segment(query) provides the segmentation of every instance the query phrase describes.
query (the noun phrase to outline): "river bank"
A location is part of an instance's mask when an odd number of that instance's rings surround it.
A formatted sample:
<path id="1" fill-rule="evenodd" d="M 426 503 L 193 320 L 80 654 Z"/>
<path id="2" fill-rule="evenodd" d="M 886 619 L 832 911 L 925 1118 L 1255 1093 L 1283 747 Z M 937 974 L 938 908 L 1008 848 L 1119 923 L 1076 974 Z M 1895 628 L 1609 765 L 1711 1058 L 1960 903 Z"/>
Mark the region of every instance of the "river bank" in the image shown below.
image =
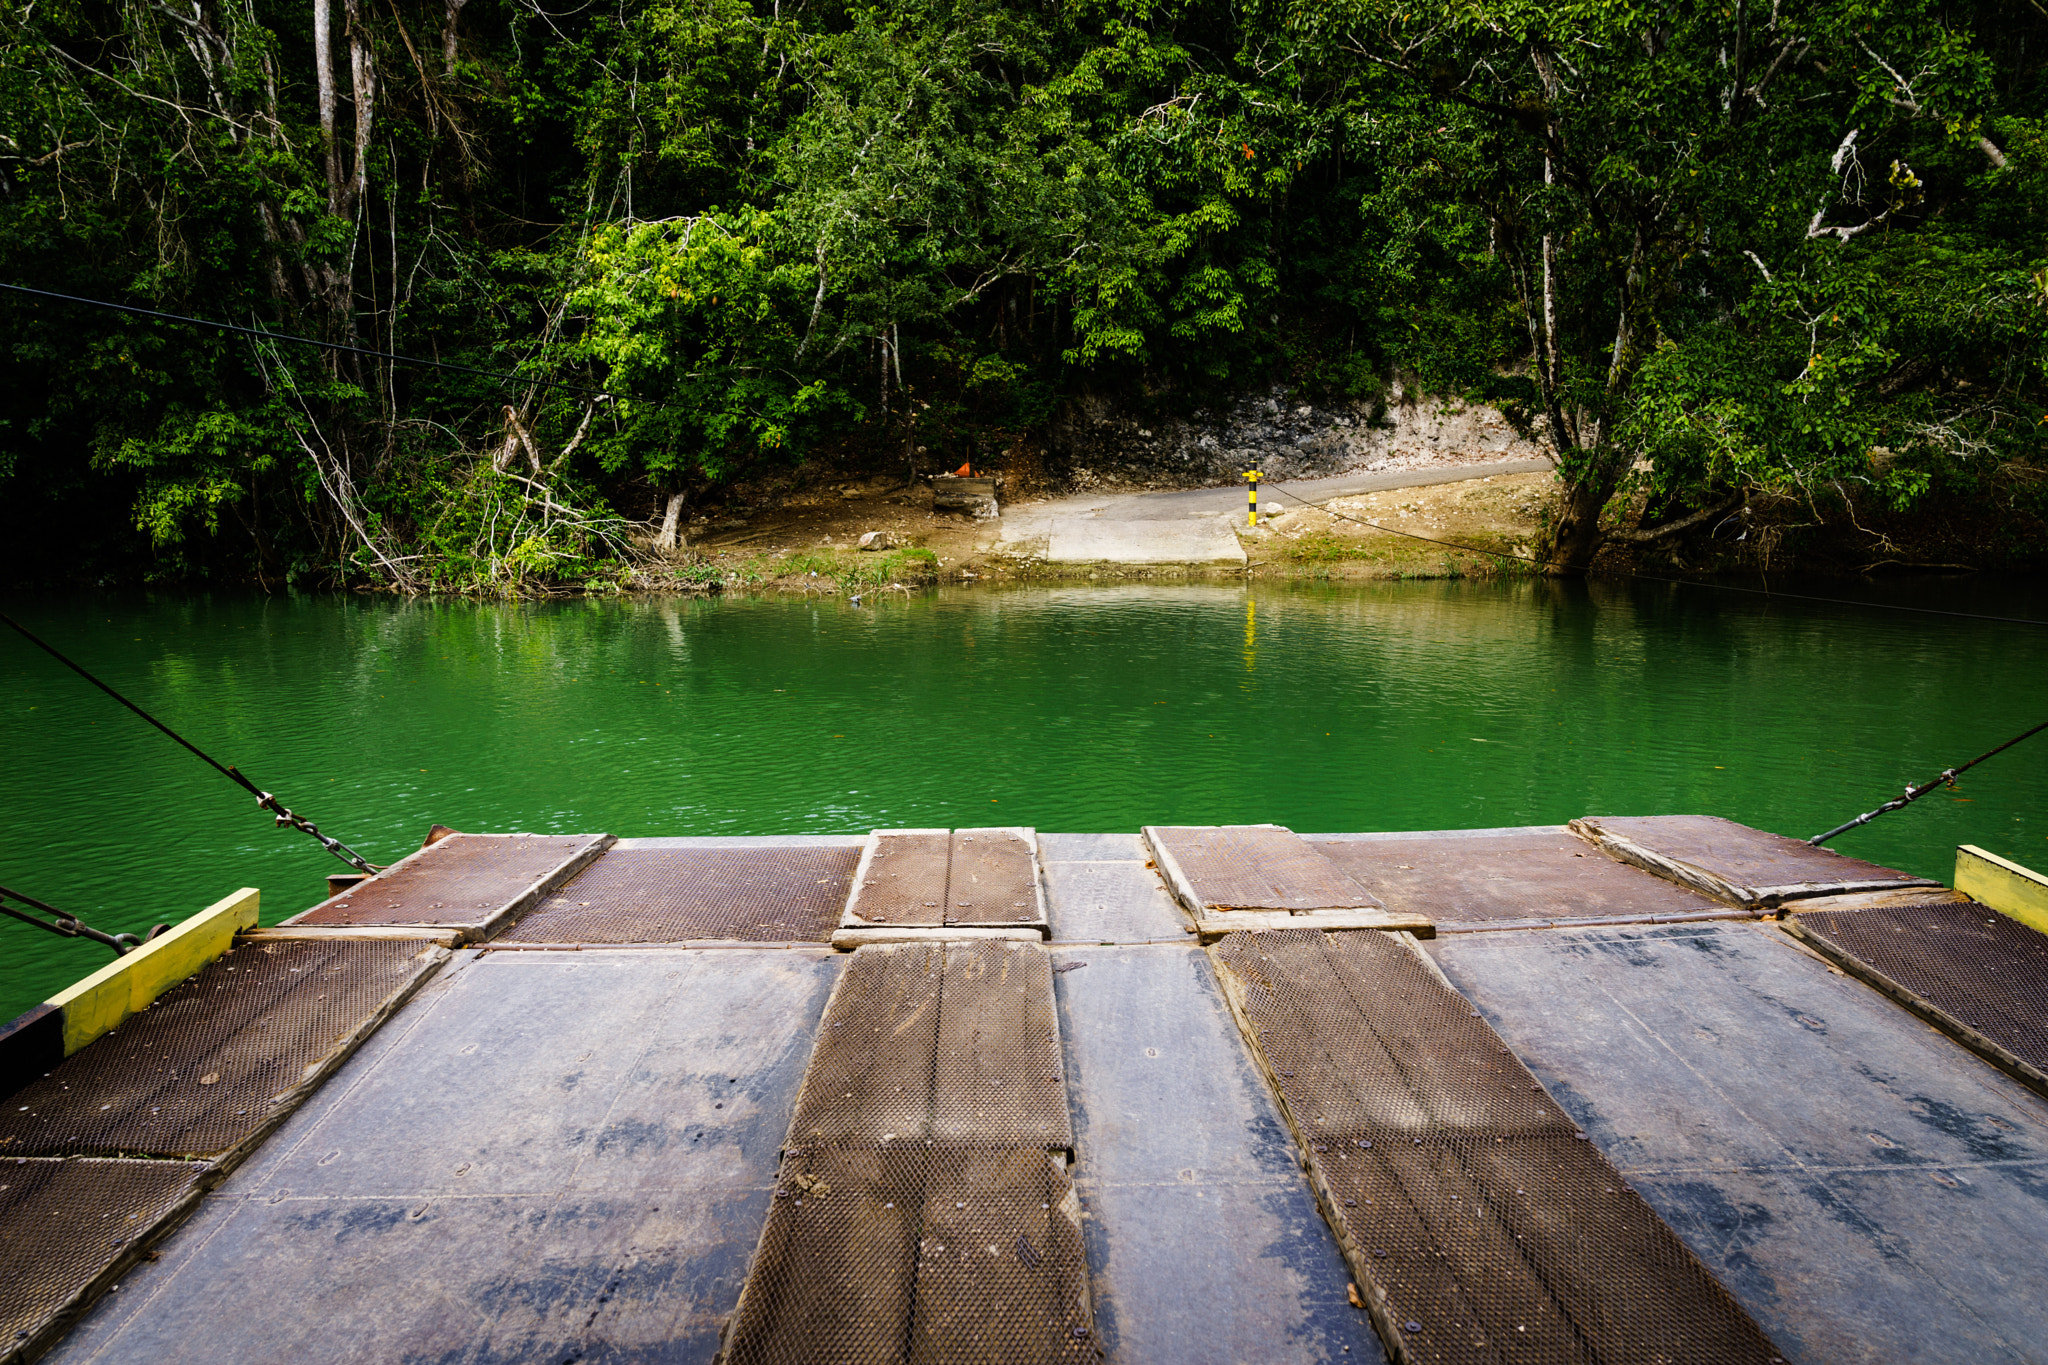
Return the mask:
<path id="1" fill-rule="evenodd" d="M 1231 581 L 1248 577 L 1284 581 L 1351 582 L 1520 574 L 1549 509 L 1554 485 L 1549 473 L 1528 472 L 1445 482 L 1442 466 L 1417 467 L 1409 484 L 1309 505 L 1269 486 L 1256 525 L 1237 509 L 1200 518 L 1230 527 L 1243 554 L 1240 562 L 1165 560 L 1153 563 L 1061 561 L 1047 557 L 1043 538 L 1010 539 L 1007 524 L 1028 518 L 1053 501 L 1041 495 L 1004 503 L 991 519 L 934 509 L 931 484 L 906 487 L 894 482 L 831 484 L 705 518 L 689 533 L 687 546 L 665 555 L 652 550 L 642 570 L 620 585 L 633 590 L 696 593 L 718 591 L 792 592 L 906 590 L 936 583 L 1137 580 Z M 1103 496 L 1143 497 L 1159 490 L 1111 488 Z"/>
<path id="2" fill-rule="evenodd" d="M 1257 524 L 1249 524 L 1238 490 L 1217 488 L 1192 515 L 1141 505 L 1193 496 L 1156 488 L 1101 488 L 1084 516 L 1123 517 L 1155 529 L 1172 518 L 1204 529 L 1202 552 L 1118 561 L 1049 553 L 1046 521 L 1057 511 L 1080 511 L 1092 498 L 1040 494 L 1002 500 L 998 516 L 982 519 L 934 508 L 931 484 L 842 482 L 751 502 L 701 520 L 681 550 L 650 556 L 631 574 L 589 585 L 592 591 L 834 593 L 913 590 L 937 584 L 1138 581 L 1360 582 L 1510 577 L 1543 573 L 1535 553 L 1557 503 L 1553 474 L 1530 471 L 1446 480 L 1448 469 L 1434 465 L 1377 477 L 1396 486 L 1307 501 L 1269 483 L 1262 492 Z M 1674 535 L 1660 534 L 1639 498 L 1618 500 L 1595 575 L 1695 578 L 1791 574 L 1835 580 L 2016 572 L 2030 577 L 2048 563 L 2048 525 L 2015 509 L 1958 499 L 1893 516 L 1840 507 L 1832 517 L 1803 509 L 1795 520 L 1731 507 Z"/>

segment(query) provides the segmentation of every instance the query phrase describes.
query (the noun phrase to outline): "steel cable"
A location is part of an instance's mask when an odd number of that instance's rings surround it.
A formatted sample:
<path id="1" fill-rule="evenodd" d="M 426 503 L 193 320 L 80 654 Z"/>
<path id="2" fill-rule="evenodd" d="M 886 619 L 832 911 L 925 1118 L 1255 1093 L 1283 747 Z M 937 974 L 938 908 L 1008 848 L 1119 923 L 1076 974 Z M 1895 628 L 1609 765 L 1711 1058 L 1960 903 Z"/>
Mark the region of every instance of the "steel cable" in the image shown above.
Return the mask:
<path id="1" fill-rule="evenodd" d="M 382 869 L 366 860 L 342 842 L 324 834 L 310 821 L 293 813 L 270 793 L 259 788 L 232 765 L 223 765 L 149 713 L 4 613 L 0 613 L 0 620 L 200 759 L 256 797 L 258 807 L 274 813 L 278 827 L 290 826 L 308 834 L 335 856 L 366 874 L 374 875 Z"/>
<path id="2" fill-rule="evenodd" d="M 1903 795 L 1805 842 L 1818 847 L 1840 834 L 1868 823 L 1880 815 L 1907 805 L 1941 786 L 1952 784 L 1957 776 L 1989 758 L 2048 728 L 2048 720 L 2028 730 L 1963 764 L 1945 770 L 1933 779 L 1917 787 L 1908 787 Z"/>

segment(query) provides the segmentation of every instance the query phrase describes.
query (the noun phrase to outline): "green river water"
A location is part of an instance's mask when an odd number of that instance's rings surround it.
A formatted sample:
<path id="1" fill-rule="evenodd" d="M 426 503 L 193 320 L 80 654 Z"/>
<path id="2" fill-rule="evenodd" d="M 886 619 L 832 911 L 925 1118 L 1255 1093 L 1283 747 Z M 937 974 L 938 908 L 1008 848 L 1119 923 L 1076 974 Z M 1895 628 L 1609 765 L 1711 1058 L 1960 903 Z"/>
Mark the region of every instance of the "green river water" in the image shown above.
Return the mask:
<path id="1" fill-rule="evenodd" d="M 408 853 L 434 821 L 467 830 L 606 831 L 619 835 L 860 833 L 874 827 L 1024 824 L 1046 831 L 1131 831 L 1146 823 L 1277 822 L 1307 833 L 1557 823 L 1587 813 L 1709 812 L 1800 837 L 1819 832 L 2048 716 L 2048 628 L 1740 596 L 1693 587 L 1452 581 L 1353 586 L 962 588 L 856 606 L 835 598 L 583 601 L 534 605 L 201 595 L 13 597 L 4 609 L 197 743 L 379 862 Z M 261 887 L 266 924 L 308 907 L 337 864 L 301 834 L 277 830 L 228 782 L 11 633 L 0 629 L 0 881 L 119 932 L 185 916 L 240 886 Z M 2048 734 L 1838 843 L 1840 849 L 1945 881 L 1961 841 L 2048 866 Z M 105 949 L 0 920 L 0 1020 L 110 960 Z M 2048 619 L 2048 592 L 2026 585 L 1892 589 L 1887 600 Z"/>

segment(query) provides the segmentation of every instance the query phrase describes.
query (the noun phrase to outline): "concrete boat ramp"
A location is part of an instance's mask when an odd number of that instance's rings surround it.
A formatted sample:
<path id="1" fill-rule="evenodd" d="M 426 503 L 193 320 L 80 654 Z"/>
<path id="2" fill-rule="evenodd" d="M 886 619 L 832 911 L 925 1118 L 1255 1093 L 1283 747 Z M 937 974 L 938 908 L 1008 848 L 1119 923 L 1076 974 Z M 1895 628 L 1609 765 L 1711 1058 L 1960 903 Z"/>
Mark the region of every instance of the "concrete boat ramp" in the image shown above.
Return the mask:
<path id="1" fill-rule="evenodd" d="M 1003 554 L 1041 557 L 1049 563 L 1149 565 L 1245 565 L 1249 559 L 1236 532 L 1247 520 L 1247 499 L 1243 486 L 1146 493 L 1086 494 L 1005 507 L 994 549 Z M 1322 478 L 1290 481 L 1283 485 L 1292 498 L 1283 497 L 1269 485 L 1261 500 L 1263 507 L 1285 509 L 1298 501 L 1317 502 L 1367 492 L 1450 483 L 1552 469 L 1548 459 L 1523 459 L 1346 473 Z"/>
<path id="2" fill-rule="evenodd" d="M 1087 835 L 1003 828 L 733 840 L 455 834 L 274 929 L 256 929 L 254 893 L 233 895 L 0 1033 L 0 1357 L 84 1361 L 1311 1362 L 2048 1361 L 2048 1045 L 2042 883 L 2000 859 L 1984 899 L 1718 819 L 1672 815 L 1498 830 L 1300 835 L 1277 826 L 1171 827 Z"/>

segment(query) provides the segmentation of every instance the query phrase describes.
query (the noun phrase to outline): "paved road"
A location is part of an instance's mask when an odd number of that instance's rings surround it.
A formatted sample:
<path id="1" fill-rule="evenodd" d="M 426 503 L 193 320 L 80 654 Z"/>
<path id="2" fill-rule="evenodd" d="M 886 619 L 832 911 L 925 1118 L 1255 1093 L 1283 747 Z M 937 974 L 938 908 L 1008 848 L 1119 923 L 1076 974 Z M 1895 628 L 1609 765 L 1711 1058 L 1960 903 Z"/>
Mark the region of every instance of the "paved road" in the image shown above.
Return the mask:
<path id="1" fill-rule="evenodd" d="M 996 549 L 1040 553 L 1053 562 L 1208 563 L 1245 560 L 1231 527 L 1244 513 L 1247 498 L 1241 485 L 1170 492 L 1087 494 L 1005 508 Z M 1316 502 L 1360 493 L 1451 483 L 1502 475 L 1549 471 L 1552 466 L 1546 458 L 1344 474 L 1262 485 L 1262 501 L 1276 508 L 1295 505 L 1291 497 Z"/>

